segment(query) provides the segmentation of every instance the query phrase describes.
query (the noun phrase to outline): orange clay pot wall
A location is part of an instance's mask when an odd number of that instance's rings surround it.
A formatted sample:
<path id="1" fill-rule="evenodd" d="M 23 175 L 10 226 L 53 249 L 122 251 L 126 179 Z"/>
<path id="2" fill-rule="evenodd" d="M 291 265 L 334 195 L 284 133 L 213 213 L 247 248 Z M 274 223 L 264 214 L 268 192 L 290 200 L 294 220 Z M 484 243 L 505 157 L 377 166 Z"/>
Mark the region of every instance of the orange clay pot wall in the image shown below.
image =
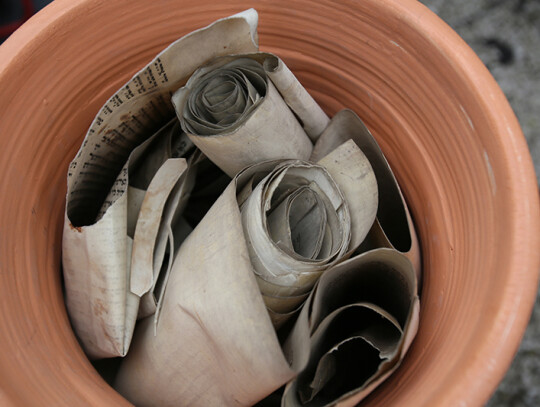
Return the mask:
<path id="1" fill-rule="evenodd" d="M 520 343 L 535 297 L 539 269 L 540 221 L 537 185 L 530 157 L 518 123 L 503 94 L 477 57 L 453 31 L 421 4 L 411 0 L 318 1 L 298 0 L 229 1 L 189 0 L 138 1 L 128 0 L 57 0 L 17 31 L 0 49 L 0 404 L 8 406 L 120 406 L 129 404 L 102 380 L 86 359 L 70 327 L 63 301 L 60 255 L 67 168 L 98 108 L 117 88 L 171 41 L 214 20 L 253 6 L 260 12 L 260 48 L 279 54 L 330 115 L 344 107 L 352 108 L 365 120 L 393 166 L 411 208 L 422 243 L 424 274 L 419 334 L 401 368 L 365 402 L 365 406 L 482 406 L 500 381 Z"/>

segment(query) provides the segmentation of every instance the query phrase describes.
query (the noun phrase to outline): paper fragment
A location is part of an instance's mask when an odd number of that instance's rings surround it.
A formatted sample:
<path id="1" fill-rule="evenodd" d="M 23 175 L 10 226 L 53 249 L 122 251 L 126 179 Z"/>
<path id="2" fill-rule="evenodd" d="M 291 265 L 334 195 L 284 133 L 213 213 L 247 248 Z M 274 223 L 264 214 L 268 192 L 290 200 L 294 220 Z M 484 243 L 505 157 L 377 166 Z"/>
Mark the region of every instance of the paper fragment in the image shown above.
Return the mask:
<path id="1" fill-rule="evenodd" d="M 141 275 L 131 279 L 130 284 L 131 291 L 142 297 L 138 314 L 138 318 L 143 318 L 156 313 L 160 299 L 166 285 L 162 287 L 157 287 L 159 281 L 163 284 L 171 270 L 173 260 L 182 242 L 192 229 L 186 223 L 182 217 L 186 205 L 194 186 L 194 180 L 199 164 L 203 158 L 197 150 L 189 159 L 187 163 L 182 159 L 169 159 L 162 166 L 152 182 L 147 192 L 148 199 L 144 202 L 137 225 L 135 243 L 139 244 L 140 251 L 131 256 L 132 267 L 140 267 Z M 143 270 L 147 270 L 146 275 L 142 275 Z M 166 167 L 171 160 L 175 161 Z M 155 318 L 156 324 L 158 314 Z M 152 190 L 153 185 L 157 186 Z"/>
<path id="2" fill-rule="evenodd" d="M 187 168 L 187 163 L 185 159 L 177 158 L 171 158 L 164 162 L 155 175 L 147 191 L 139 214 L 134 237 L 134 245 L 131 260 L 131 266 L 132 274 L 130 282 L 130 288 L 132 292 L 140 297 L 151 289 L 156 273 L 154 269 L 154 250 L 159 230 L 166 201 L 173 188 L 184 172 Z"/>
<path id="3" fill-rule="evenodd" d="M 317 162 L 326 168 L 340 187 L 348 203 L 351 216 L 351 240 L 350 247 L 354 250 L 363 242 L 374 222 L 379 204 L 377 181 L 372 167 L 366 156 L 353 140 L 348 140 L 339 146 L 330 153 Z"/>
<path id="4" fill-rule="evenodd" d="M 66 299 L 69 315 L 79 339 L 88 355 L 95 358 L 126 355 L 133 323 L 125 318 L 132 318 L 128 266 L 130 262 L 126 256 L 128 232 L 133 233 L 132 223 L 136 220 L 132 210 L 138 206 L 127 203 L 128 171 L 126 164 L 131 152 L 175 116 L 170 97 L 172 92 L 182 86 L 198 67 L 221 55 L 257 51 L 257 13 L 251 9 L 237 15 L 220 20 L 207 27 L 187 35 L 169 46 L 111 97 L 96 116 L 77 155 L 69 166 L 63 245 L 63 264 L 66 287 Z M 130 205 L 130 229 L 126 222 Z"/>
<path id="5" fill-rule="evenodd" d="M 144 319 L 137 327 L 132 348 L 124 360 L 117 377 L 115 388 L 130 401 L 139 406 L 158 405 L 163 407 L 188 404 L 202 406 L 250 406 L 295 376 L 284 357 L 254 277 L 243 235 L 236 195 L 236 186 L 232 183 L 182 245 L 170 275 L 155 337 L 151 319 Z"/>

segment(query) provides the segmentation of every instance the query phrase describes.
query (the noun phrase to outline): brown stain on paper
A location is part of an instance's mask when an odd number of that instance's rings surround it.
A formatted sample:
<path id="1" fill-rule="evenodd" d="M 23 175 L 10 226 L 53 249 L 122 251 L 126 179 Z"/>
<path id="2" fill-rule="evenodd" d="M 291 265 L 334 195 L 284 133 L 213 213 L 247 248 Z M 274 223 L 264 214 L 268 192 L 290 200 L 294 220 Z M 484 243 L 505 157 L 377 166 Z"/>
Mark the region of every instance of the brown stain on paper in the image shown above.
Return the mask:
<path id="1" fill-rule="evenodd" d="M 71 222 L 69 224 L 70 229 L 77 231 L 77 232 L 82 233 L 82 227 L 80 226 L 73 226 Z"/>

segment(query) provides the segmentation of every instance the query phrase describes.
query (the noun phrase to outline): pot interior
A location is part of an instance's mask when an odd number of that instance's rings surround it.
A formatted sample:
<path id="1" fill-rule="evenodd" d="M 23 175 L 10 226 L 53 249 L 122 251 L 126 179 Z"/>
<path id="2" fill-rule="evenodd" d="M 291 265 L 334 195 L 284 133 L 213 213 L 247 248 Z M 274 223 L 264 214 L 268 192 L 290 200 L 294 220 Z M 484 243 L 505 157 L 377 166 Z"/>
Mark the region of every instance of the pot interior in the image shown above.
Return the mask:
<path id="1" fill-rule="evenodd" d="M 531 212 L 532 192 L 523 194 L 534 176 L 526 165 L 515 161 L 516 151 L 525 152 L 518 124 L 500 90 L 469 48 L 427 9 L 413 1 L 318 2 L 277 0 L 258 3 L 261 49 L 278 54 L 330 116 L 342 108 L 351 108 L 362 118 L 379 143 L 396 174 L 412 212 L 422 246 L 424 276 L 419 333 L 400 369 L 368 398 L 364 405 L 456 405 L 458 400 L 477 406 L 485 402 L 505 371 L 523 333 L 536 286 L 534 242 L 531 232 L 518 240 L 517 232 Z M 1 380 L 5 385 L 5 397 L 16 405 L 120 405 L 127 404 L 98 374 L 82 352 L 71 329 L 64 306 L 60 266 L 67 169 L 98 109 L 115 90 L 171 41 L 214 20 L 250 7 L 249 2 L 167 1 L 157 7 L 151 2 L 56 1 L 4 45 L 3 55 L 17 55 L 0 73 L 1 158 L 0 264 L 2 297 Z M 517 254 L 527 235 L 530 239 L 519 260 Z"/>

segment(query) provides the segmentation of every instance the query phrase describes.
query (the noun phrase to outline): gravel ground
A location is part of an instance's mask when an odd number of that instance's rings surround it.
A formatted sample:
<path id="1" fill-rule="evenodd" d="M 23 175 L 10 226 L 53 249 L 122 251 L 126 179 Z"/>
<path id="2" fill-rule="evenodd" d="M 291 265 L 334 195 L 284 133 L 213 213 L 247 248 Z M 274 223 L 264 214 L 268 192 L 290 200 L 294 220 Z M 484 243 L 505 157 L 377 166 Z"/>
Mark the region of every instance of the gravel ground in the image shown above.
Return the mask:
<path id="1" fill-rule="evenodd" d="M 506 95 L 520 122 L 535 164 L 537 180 L 540 176 L 540 88 L 540 0 L 420 0 L 450 25 L 473 49 L 491 72 Z M 488 403 L 487 407 L 535 407 L 540 406 L 540 295 L 537 299 L 529 325 L 519 350 L 506 376 Z"/>

